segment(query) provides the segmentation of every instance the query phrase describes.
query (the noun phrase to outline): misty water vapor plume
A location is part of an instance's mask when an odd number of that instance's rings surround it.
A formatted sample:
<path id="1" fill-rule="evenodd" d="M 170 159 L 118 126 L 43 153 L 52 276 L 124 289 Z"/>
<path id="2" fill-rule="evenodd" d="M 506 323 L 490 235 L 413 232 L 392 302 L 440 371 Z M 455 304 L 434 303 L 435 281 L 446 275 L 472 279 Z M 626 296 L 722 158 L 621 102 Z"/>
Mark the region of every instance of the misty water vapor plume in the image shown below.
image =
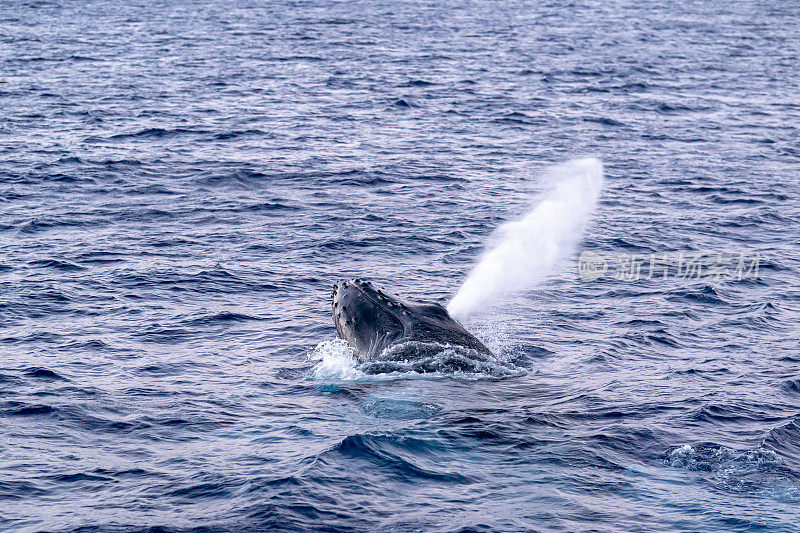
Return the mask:
<path id="1" fill-rule="evenodd" d="M 551 187 L 538 199 L 530 210 L 519 220 L 502 224 L 492 236 L 483 255 L 448 305 L 448 310 L 452 316 L 462 321 L 478 310 L 496 303 L 509 293 L 532 288 L 549 276 L 561 261 L 573 252 L 597 204 L 603 184 L 603 168 L 600 160 L 592 158 L 568 161 L 550 168 L 544 174 Z"/>

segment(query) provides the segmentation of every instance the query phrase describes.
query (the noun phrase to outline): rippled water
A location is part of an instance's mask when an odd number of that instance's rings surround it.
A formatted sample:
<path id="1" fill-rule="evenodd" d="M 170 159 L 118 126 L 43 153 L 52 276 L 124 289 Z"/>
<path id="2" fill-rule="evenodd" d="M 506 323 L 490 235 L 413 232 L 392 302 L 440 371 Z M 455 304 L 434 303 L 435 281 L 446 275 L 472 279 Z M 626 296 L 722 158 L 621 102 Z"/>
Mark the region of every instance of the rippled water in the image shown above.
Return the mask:
<path id="1" fill-rule="evenodd" d="M 0 2 L 0 499 L 0 526 L 11 530 L 256 529 L 497 531 L 794 530 L 800 518 L 800 288 L 800 62 L 800 10 L 794 2 L 372 2 L 73 2 Z M 366 277 L 406 295 L 446 301 L 456 292 L 493 229 L 528 210 L 548 164 L 588 155 L 605 162 L 605 190 L 581 248 L 605 255 L 705 251 L 761 253 L 759 279 L 580 280 L 572 260 L 536 289 L 506 299 L 466 324 L 518 371 L 506 376 L 451 372 L 365 372 L 336 344 L 328 297 L 333 280 Z"/>

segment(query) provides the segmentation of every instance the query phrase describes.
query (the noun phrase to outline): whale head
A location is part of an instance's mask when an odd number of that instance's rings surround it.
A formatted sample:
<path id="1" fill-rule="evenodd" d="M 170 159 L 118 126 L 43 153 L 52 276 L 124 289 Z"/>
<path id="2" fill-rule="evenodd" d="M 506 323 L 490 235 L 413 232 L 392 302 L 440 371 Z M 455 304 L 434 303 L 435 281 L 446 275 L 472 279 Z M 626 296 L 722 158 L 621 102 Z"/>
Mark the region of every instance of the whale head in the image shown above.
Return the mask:
<path id="1" fill-rule="evenodd" d="M 339 336 L 352 346 L 360 360 L 366 360 L 380 354 L 385 348 L 403 337 L 405 333 L 404 318 L 408 313 L 406 305 L 398 298 L 394 297 L 375 287 L 370 282 L 357 279 L 339 281 L 333 285 L 333 317 Z"/>
<path id="2" fill-rule="evenodd" d="M 465 348 L 491 357 L 491 351 L 451 317 L 444 306 L 434 301 L 406 299 L 391 295 L 367 282 L 358 278 L 334 283 L 333 298 L 333 317 L 339 337 L 346 341 L 354 350 L 356 356 L 363 362 L 380 359 L 385 355 L 389 357 L 416 357 L 406 353 L 405 348 L 387 355 L 387 348 L 395 346 L 415 349 L 427 345 L 438 351 L 447 346 Z"/>

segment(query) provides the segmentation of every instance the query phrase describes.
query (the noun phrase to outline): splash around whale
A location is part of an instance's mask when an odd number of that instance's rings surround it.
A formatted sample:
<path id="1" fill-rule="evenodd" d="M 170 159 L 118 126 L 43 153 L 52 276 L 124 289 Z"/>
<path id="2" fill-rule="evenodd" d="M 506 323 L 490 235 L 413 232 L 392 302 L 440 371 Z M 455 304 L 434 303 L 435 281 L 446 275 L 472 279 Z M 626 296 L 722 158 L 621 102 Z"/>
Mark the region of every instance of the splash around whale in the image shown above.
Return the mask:
<path id="1" fill-rule="evenodd" d="M 334 320 L 339 337 L 352 348 L 355 356 L 362 362 L 384 362 L 389 369 L 393 361 L 405 361 L 414 360 L 423 362 L 429 359 L 432 352 L 456 351 L 471 361 L 493 359 L 494 355 L 484 344 L 451 317 L 445 307 L 435 302 L 406 299 L 388 293 L 367 281 L 352 279 L 334 284 L 332 308 Z M 421 373 L 430 370 L 423 367 L 412 369 Z M 373 371 L 381 369 L 382 365 L 373 365 Z"/>

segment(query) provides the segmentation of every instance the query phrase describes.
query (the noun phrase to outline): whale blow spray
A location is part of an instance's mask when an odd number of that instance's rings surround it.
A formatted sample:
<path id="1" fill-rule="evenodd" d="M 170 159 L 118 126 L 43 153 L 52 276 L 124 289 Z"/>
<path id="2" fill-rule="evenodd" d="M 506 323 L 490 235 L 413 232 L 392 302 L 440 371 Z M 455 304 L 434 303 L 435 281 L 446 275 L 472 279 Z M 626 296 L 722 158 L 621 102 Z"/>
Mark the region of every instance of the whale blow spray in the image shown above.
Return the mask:
<path id="1" fill-rule="evenodd" d="M 601 161 L 593 158 L 568 161 L 552 168 L 545 174 L 553 182 L 552 186 L 522 219 L 502 225 L 494 234 L 484 254 L 448 305 L 448 310 L 453 317 L 462 321 L 475 311 L 497 301 L 508 293 L 531 288 L 548 276 L 561 260 L 573 252 L 591 215 L 595 209 L 603 184 L 603 170 Z"/>

